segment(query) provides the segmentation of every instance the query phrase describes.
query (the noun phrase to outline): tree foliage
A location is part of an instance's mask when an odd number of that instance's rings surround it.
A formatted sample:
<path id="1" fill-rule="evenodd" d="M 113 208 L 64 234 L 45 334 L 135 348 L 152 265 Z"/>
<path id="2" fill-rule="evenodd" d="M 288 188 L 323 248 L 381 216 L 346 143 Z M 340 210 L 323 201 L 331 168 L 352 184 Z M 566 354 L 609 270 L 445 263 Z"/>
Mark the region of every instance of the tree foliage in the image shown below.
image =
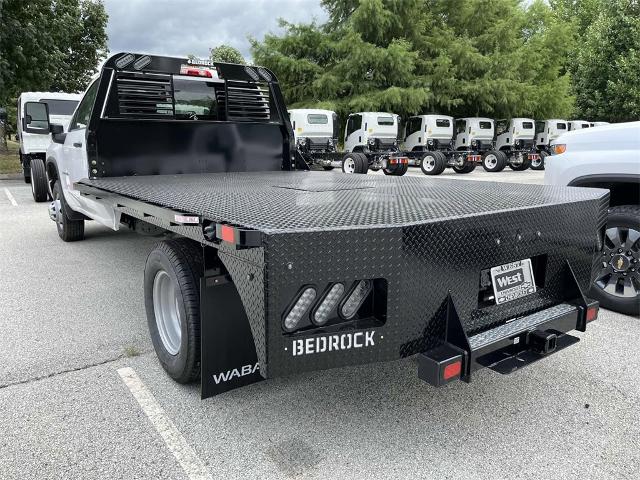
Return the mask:
<path id="1" fill-rule="evenodd" d="M 245 64 L 246 62 L 240 51 L 233 47 L 225 44 L 212 48 L 210 51 L 210 57 L 212 61 L 228 63 Z"/>
<path id="2" fill-rule="evenodd" d="M 107 15 L 101 0 L 0 0 L 0 105 L 5 104 L 23 91 L 36 90 L 76 92 L 83 90 L 96 69 L 99 62 L 105 55 L 107 38 L 106 32 Z"/>
<path id="3" fill-rule="evenodd" d="M 640 2 L 636 0 L 600 0 L 593 2 L 563 0 L 558 6 L 560 12 L 567 10 L 576 14 L 570 20 L 574 28 L 574 42 L 571 55 L 567 65 L 573 79 L 573 87 L 576 98 L 576 115 L 583 118 L 616 122 L 640 119 Z"/>
<path id="4" fill-rule="evenodd" d="M 564 116 L 571 112 L 573 100 L 570 94 L 570 80 L 563 67 L 571 39 L 571 27 L 554 15 L 548 5 L 541 0 L 525 5 L 515 0 L 322 0 L 330 19 L 324 24 L 292 24 L 282 21 L 284 36 L 267 35 L 262 42 L 251 40 L 255 62 L 273 69 L 282 84 L 286 99 L 293 106 L 315 106 L 333 109 L 343 115 L 358 110 L 383 110 L 405 115 L 435 111 L 459 116 L 483 114 L 496 117 L 522 115 L 538 117 Z"/>

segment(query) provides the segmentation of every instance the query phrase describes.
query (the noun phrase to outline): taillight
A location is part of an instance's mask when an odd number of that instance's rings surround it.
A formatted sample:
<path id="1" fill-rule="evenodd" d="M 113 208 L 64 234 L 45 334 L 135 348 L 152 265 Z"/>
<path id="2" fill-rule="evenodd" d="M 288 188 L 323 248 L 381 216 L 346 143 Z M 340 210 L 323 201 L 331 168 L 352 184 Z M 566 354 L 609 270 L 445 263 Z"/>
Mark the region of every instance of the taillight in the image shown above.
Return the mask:
<path id="1" fill-rule="evenodd" d="M 586 313 L 586 322 L 590 322 L 596 320 L 598 316 L 599 310 L 599 304 L 595 304 L 591 305 L 587 308 Z"/>
<path id="2" fill-rule="evenodd" d="M 287 331 L 292 331 L 297 327 L 313 303 L 316 297 L 316 291 L 313 287 L 308 287 L 302 291 L 302 292 L 295 303 L 286 316 L 284 320 L 284 326 Z"/>
<path id="3" fill-rule="evenodd" d="M 462 360 L 458 360 L 445 366 L 443 370 L 443 380 L 449 380 L 460 376 L 462 369 Z"/>

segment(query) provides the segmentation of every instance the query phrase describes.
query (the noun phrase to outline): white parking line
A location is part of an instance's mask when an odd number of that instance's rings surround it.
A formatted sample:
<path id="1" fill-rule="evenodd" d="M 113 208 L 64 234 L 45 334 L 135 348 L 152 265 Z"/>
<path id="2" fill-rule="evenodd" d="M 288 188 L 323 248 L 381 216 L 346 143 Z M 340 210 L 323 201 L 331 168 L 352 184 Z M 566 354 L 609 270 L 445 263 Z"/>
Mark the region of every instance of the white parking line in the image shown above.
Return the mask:
<path id="1" fill-rule="evenodd" d="M 18 204 L 15 199 L 11 193 L 8 188 L 5 187 L 4 190 L 6 195 L 10 202 L 13 206 L 18 206 Z"/>
<path id="2" fill-rule="evenodd" d="M 167 446 L 183 469 L 190 480 L 213 480 L 204 464 L 180 432 L 166 415 L 163 409 L 132 368 L 127 367 L 118 369 L 118 373 L 131 392 L 154 427 L 163 439 Z"/>

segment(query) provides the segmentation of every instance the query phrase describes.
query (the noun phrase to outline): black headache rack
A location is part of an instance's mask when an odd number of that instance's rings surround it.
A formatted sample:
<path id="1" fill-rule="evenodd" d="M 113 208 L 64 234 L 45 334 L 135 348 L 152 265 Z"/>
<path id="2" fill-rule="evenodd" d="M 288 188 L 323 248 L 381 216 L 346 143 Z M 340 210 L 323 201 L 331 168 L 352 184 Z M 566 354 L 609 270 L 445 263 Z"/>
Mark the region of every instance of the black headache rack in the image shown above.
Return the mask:
<path id="1" fill-rule="evenodd" d="M 149 175 L 307 169 L 306 165 L 296 157 L 293 134 L 278 82 L 273 73 L 265 68 L 188 59 L 125 53 L 119 53 L 108 59 L 102 69 L 87 130 L 88 178 L 98 178 L 137 175 Z"/>
<path id="2" fill-rule="evenodd" d="M 597 306 L 584 297 L 597 266 L 598 232 L 602 236 L 609 194 L 604 190 L 478 182 L 433 181 L 412 177 L 393 178 L 358 175 L 330 175 L 317 172 L 247 172 L 214 174 L 142 176 L 85 180 L 75 185 L 77 190 L 116 208 L 123 216 L 139 219 L 196 240 L 204 246 L 205 274 L 201 282 L 201 346 L 202 396 L 207 397 L 266 378 L 307 371 L 397 359 L 420 353 L 419 376 L 436 386 L 458 378 L 468 380 L 474 370 L 489 365 L 506 373 L 514 362 L 559 350 L 570 339 L 566 332 L 585 329 Z M 499 304 L 493 301 L 486 274 L 491 268 L 530 258 L 536 286 L 534 293 Z"/>

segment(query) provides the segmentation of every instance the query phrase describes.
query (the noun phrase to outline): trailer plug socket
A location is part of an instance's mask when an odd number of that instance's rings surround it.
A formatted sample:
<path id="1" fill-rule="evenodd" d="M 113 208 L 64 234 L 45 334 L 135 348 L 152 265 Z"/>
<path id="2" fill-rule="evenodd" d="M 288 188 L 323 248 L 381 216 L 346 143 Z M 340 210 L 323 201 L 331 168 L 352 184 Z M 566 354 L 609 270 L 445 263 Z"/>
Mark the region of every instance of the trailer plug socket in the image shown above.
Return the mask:
<path id="1" fill-rule="evenodd" d="M 557 334 L 549 331 L 533 330 L 527 334 L 527 342 L 529 346 L 534 352 L 545 355 L 555 351 L 557 344 Z"/>

